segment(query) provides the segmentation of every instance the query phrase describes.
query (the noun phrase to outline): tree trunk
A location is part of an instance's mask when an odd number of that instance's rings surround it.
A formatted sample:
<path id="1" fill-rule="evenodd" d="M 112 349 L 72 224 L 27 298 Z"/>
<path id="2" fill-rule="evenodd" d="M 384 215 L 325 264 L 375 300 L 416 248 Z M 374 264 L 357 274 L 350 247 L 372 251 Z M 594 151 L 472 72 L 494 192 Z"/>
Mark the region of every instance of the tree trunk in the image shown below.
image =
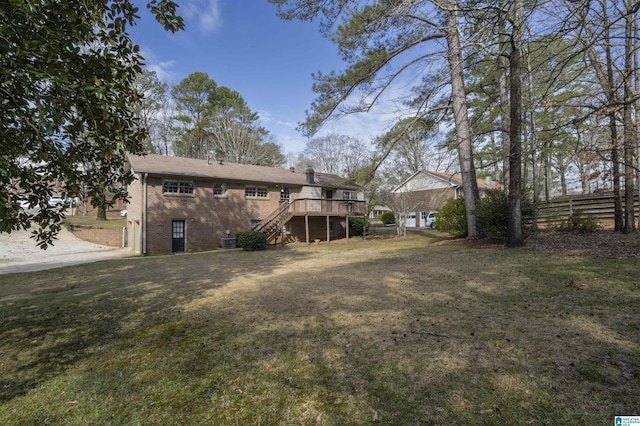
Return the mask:
<path id="1" fill-rule="evenodd" d="M 609 131 L 611 142 L 610 146 L 613 181 L 614 205 L 614 228 L 617 233 L 623 230 L 623 218 L 620 189 L 620 168 L 618 148 L 618 140 L 616 118 L 616 105 L 619 105 L 617 91 L 616 81 L 614 80 L 613 63 L 611 48 L 610 29 L 611 23 L 608 17 L 607 10 L 608 2 L 605 0 L 600 1 L 602 13 L 603 43 L 602 47 L 605 53 L 606 71 L 603 67 L 594 47 L 595 40 L 595 36 L 580 7 L 575 10 L 583 23 L 585 31 L 588 37 L 578 39 L 583 43 L 592 64 L 601 87 L 607 98 L 608 108 Z"/>
<path id="2" fill-rule="evenodd" d="M 639 67 L 640 67 L 638 38 L 639 34 L 638 20 L 637 15 L 633 21 L 633 41 L 634 63 L 633 67 L 634 71 L 634 89 L 636 94 L 640 92 L 640 74 Z M 640 202 L 640 144 L 636 143 L 635 159 L 636 190 L 636 194 L 639 198 Z M 634 105 L 635 127 L 635 132 L 636 142 L 639 134 L 640 136 L 640 99 L 636 98 Z M 640 229 L 640 211 L 638 214 L 638 226 Z"/>
<path id="3" fill-rule="evenodd" d="M 544 146 L 545 146 L 544 151 L 544 158 L 543 162 L 544 166 L 544 174 L 545 196 L 545 201 L 550 201 L 550 194 L 552 181 L 551 180 L 551 175 L 550 154 L 551 150 L 549 141 L 545 141 Z"/>
<path id="4" fill-rule="evenodd" d="M 498 41 L 499 49 L 497 61 L 499 75 L 498 81 L 500 112 L 500 131 L 502 143 L 502 167 L 503 173 L 501 182 L 504 188 L 508 188 L 509 182 L 509 157 L 510 141 L 509 134 L 510 130 L 509 111 L 509 100 L 508 77 L 509 62 L 504 53 L 508 50 L 508 42 L 506 39 L 505 19 L 499 18 L 498 25 Z M 504 1 L 500 0 L 499 5 L 500 9 L 505 9 Z"/>
<path id="5" fill-rule="evenodd" d="M 499 90 L 501 110 L 501 123 L 500 121 L 501 129 L 502 143 L 503 165 L 503 177 L 502 181 L 505 188 L 509 186 L 509 161 L 510 139 L 509 134 L 510 124 L 508 108 L 509 102 L 507 78 L 506 69 L 501 66 L 499 80 Z"/>
<path id="6" fill-rule="evenodd" d="M 97 210 L 97 218 L 95 218 L 99 221 L 106 221 L 107 219 L 106 212 L 106 208 L 102 206 L 99 206 Z"/>
<path id="7" fill-rule="evenodd" d="M 514 0 L 513 32 L 511 38 L 511 50 L 509 59 L 510 65 L 510 145 L 509 167 L 510 171 L 509 188 L 509 214 L 507 238 L 507 247 L 512 248 L 519 247 L 523 245 L 521 195 L 521 173 L 522 157 L 521 134 L 522 121 L 521 108 L 521 62 L 522 34 L 524 18 L 522 0 Z"/>
<path id="8" fill-rule="evenodd" d="M 462 177 L 462 189 L 464 195 L 468 230 L 468 239 L 475 239 L 479 237 L 474 212 L 479 195 L 473 158 L 473 154 L 470 133 L 470 127 L 467 109 L 466 94 L 464 84 L 462 50 L 459 37 L 458 18 L 458 6 L 454 0 L 446 0 L 442 2 L 445 16 L 445 32 L 448 48 L 448 59 L 451 76 L 453 110 L 455 122 L 458 158 Z"/>
<path id="9" fill-rule="evenodd" d="M 635 148 L 635 130 L 632 118 L 633 97 L 632 82 L 632 60 L 633 56 L 632 47 L 632 25 L 635 14 L 630 11 L 628 1 L 627 4 L 627 12 L 625 15 L 625 60 L 623 77 L 624 97 L 623 117 L 624 137 L 623 147 L 624 157 L 625 184 L 624 197 L 625 201 L 624 214 L 624 233 L 632 233 L 635 229 L 634 198 L 634 183 L 633 152 Z"/>
<path id="10" fill-rule="evenodd" d="M 609 121 L 611 144 L 611 156 L 613 180 L 614 204 L 614 227 L 615 231 L 619 232 L 623 230 L 623 218 L 620 189 L 620 167 L 618 151 L 618 142 L 616 118 L 616 112 L 613 108 L 613 104 L 615 104 L 617 96 L 613 70 L 613 61 L 611 51 L 611 44 L 609 28 L 610 24 L 607 13 L 607 1 L 602 1 L 604 35 L 604 44 L 607 72 L 607 78 L 606 89 L 608 103 L 610 104 Z"/>
<path id="11" fill-rule="evenodd" d="M 564 163 L 564 159 L 562 157 L 558 158 L 558 169 L 560 177 L 561 187 L 561 192 L 563 196 L 567 195 L 568 190 L 567 185 L 566 175 L 567 171 L 566 170 L 567 168 Z"/>
<path id="12" fill-rule="evenodd" d="M 528 78 L 527 82 L 528 102 L 530 137 L 531 161 L 532 173 L 532 191 L 533 203 L 537 205 L 539 203 L 540 199 L 538 155 L 538 143 L 536 129 L 537 128 L 534 104 L 534 96 L 533 69 L 532 71 L 530 52 L 527 44 L 525 52 L 527 67 L 527 72 Z M 532 225 L 534 231 L 538 230 L 538 219 L 537 208 L 535 208 L 533 212 Z"/>

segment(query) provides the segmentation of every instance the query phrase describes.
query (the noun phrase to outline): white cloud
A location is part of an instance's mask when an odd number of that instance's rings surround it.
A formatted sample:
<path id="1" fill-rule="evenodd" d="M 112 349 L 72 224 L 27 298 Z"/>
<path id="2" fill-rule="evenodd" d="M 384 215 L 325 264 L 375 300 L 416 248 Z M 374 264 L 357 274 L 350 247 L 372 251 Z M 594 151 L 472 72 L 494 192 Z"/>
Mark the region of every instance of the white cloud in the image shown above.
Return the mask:
<path id="1" fill-rule="evenodd" d="M 141 53 L 145 60 L 145 68 L 156 73 L 159 80 L 171 84 L 176 76 L 170 69 L 176 64 L 176 60 L 161 61 L 163 62 L 158 61 L 157 55 L 151 50 L 147 47 L 141 45 Z"/>
<path id="2" fill-rule="evenodd" d="M 177 63 L 173 60 L 167 61 L 149 65 L 147 69 L 151 71 L 155 71 L 160 81 L 168 83 L 172 82 L 175 76 L 175 74 L 170 71 L 170 68 Z"/>
<path id="3" fill-rule="evenodd" d="M 195 22 L 202 33 L 210 33 L 215 31 L 222 25 L 221 11 L 217 0 L 189 0 L 182 3 L 179 11 L 185 19 L 187 21 Z"/>

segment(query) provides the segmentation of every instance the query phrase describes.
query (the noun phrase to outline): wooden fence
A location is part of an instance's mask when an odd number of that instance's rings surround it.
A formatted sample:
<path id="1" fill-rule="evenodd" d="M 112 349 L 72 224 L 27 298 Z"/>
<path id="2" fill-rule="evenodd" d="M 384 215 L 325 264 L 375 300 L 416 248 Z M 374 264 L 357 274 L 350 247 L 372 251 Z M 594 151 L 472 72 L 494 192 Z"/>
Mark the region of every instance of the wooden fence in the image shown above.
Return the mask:
<path id="1" fill-rule="evenodd" d="M 538 212 L 538 223 L 542 226 L 547 226 L 556 225 L 567 219 L 575 210 L 580 210 L 586 213 L 594 215 L 598 218 L 602 225 L 612 224 L 614 220 L 614 200 L 613 193 L 605 193 L 601 194 L 584 194 L 562 196 L 540 204 Z M 636 193 L 634 197 L 635 214 L 637 218 L 640 211 L 638 194 Z M 622 207 L 624 212 L 625 201 L 623 197 L 622 202 Z"/>

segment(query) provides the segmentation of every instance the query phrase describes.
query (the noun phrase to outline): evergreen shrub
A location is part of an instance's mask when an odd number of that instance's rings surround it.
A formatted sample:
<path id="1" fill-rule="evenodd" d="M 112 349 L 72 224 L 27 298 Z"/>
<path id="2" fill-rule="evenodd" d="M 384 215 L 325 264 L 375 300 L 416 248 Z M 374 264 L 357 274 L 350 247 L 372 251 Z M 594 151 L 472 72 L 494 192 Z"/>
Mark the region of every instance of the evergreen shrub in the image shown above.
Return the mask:
<path id="1" fill-rule="evenodd" d="M 241 248 L 246 251 L 251 251 L 262 250 L 266 249 L 266 242 L 267 244 L 266 236 L 263 232 L 257 231 L 250 231 L 248 232 L 238 232 L 236 235 L 236 243 L 237 247 Z"/>
<path id="2" fill-rule="evenodd" d="M 359 236 L 363 235 L 365 227 L 368 227 L 368 223 L 366 222 L 364 217 L 351 217 L 349 219 L 350 235 Z"/>
<path id="3" fill-rule="evenodd" d="M 395 223 L 395 217 L 393 213 L 394 212 L 386 211 L 381 214 L 379 218 L 381 221 L 383 225 L 387 225 Z"/>
<path id="4" fill-rule="evenodd" d="M 487 190 L 485 196 L 479 200 L 475 212 L 476 222 L 479 233 L 488 239 L 496 242 L 505 241 L 508 233 L 509 207 L 508 194 L 504 191 L 495 189 L 493 190 Z M 526 228 L 526 224 L 532 224 L 533 215 L 535 206 L 528 198 L 522 196 L 521 203 L 523 230 L 525 234 L 531 231 Z"/>
<path id="5" fill-rule="evenodd" d="M 571 214 L 568 219 L 562 221 L 559 227 L 559 231 L 568 232 L 591 233 L 597 231 L 600 227 L 599 221 L 595 215 L 588 213 L 576 208 Z"/>
<path id="6" fill-rule="evenodd" d="M 443 231 L 448 232 L 459 237 L 467 237 L 468 231 L 465 211 L 464 198 L 450 199 L 441 209 L 436 212 L 436 218 L 434 224 L 437 229 Z"/>

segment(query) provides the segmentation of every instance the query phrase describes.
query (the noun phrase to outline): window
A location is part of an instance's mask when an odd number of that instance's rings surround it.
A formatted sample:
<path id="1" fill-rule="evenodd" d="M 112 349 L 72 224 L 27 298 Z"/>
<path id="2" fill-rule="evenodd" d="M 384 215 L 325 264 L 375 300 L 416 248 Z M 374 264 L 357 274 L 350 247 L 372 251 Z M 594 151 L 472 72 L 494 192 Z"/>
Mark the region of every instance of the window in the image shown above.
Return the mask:
<path id="1" fill-rule="evenodd" d="M 356 200 L 356 193 L 353 191 L 343 191 L 343 199 L 348 200 Z"/>
<path id="2" fill-rule="evenodd" d="M 226 194 L 227 189 L 227 185 L 223 183 L 214 183 L 213 186 L 213 192 L 214 196 L 225 196 Z"/>
<path id="3" fill-rule="evenodd" d="M 286 202 L 290 201 L 290 188 L 286 187 L 287 188 L 282 188 L 280 191 L 280 201 L 282 202 Z"/>
<path id="4" fill-rule="evenodd" d="M 262 198 L 268 198 L 268 196 L 269 192 L 268 187 L 258 186 L 246 186 L 245 189 L 245 197 Z"/>
<path id="5" fill-rule="evenodd" d="M 332 232 L 335 230 L 335 221 L 333 218 L 329 220 L 329 231 Z"/>
<path id="6" fill-rule="evenodd" d="M 190 181 L 165 180 L 163 183 L 163 194 L 194 194 L 194 182 Z"/>

